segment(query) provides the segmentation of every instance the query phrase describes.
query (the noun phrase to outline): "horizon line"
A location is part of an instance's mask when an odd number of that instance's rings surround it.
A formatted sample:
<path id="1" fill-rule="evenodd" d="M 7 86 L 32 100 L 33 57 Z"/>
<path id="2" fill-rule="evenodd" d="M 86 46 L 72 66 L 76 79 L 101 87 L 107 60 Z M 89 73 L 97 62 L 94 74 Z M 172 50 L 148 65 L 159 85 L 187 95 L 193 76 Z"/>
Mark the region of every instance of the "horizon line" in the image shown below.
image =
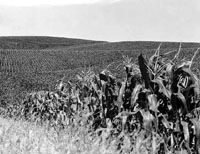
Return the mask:
<path id="1" fill-rule="evenodd" d="M 147 39 L 142 40 L 138 39 L 139 40 L 118 40 L 114 41 L 110 40 L 105 40 L 97 39 L 87 38 L 71 37 L 61 36 L 45 35 L 2 35 L 4 36 L 0 36 L 0 38 L 5 37 L 46 37 L 59 38 L 74 39 L 86 40 L 93 41 L 100 41 L 110 43 L 126 42 L 158 42 L 163 43 L 161 42 L 165 43 L 169 42 L 170 44 L 170 42 L 175 43 L 200 43 L 200 41 L 198 42 L 199 41 L 195 41 L 179 40 L 181 41 L 173 40 L 145 40 Z"/>

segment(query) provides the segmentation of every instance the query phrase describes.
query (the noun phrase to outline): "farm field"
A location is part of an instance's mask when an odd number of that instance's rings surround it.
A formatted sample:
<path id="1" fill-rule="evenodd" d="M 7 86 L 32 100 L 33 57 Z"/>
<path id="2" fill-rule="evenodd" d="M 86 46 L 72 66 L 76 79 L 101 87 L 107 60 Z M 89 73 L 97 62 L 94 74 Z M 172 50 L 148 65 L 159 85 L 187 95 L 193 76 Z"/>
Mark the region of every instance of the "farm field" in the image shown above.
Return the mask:
<path id="1" fill-rule="evenodd" d="M 36 41 L 32 38 L 22 38 L 18 40 L 15 37 L 7 38 L 0 38 L 1 42 L 8 44 L 8 43 L 15 44 L 19 43 L 23 44 L 24 49 L 0 49 L 0 72 L 4 79 L 14 80 L 17 78 L 20 80 L 26 81 L 28 78 L 30 82 L 36 82 L 35 86 L 36 85 L 41 83 L 45 84 L 43 88 L 52 87 L 52 83 L 55 84 L 54 76 L 57 79 L 64 74 L 66 75 L 68 79 L 73 79 L 74 75 L 78 71 L 84 68 L 88 68 L 89 67 L 94 68 L 95 71 L 99 71 L 104 68 L 109 64 L 113 63 L 113 67 L 117 65 L 121 63 L 123 55 L 127 55 L 136 59 L 139 53 L 143 53 L 148 56 L 153 54 L 155 50 L 161 42 L 118 42 L 114 43 L 102 42 L 98 42 L 88 44 L 88 42 L 82 40 L 82 46 L 79 40 L 79 43 L 71 41 L 73 45 L 65 46 L 60 46 L 53 49 L 52 48 L 44 49 L 25 49 L 31 47 L 23 40 L 32 40 L 32 45 L 39 47 Z M 188 58 L 192 56 L 194 52 L 200 44 L 198 43 L 182 43 L 182 49 L 181 56 Z M 161 52 L 177 50 L 179 46 L 179 43 L 173 43 L 167 42 L 162 44 L 161 48 Z M 52 42 L 56 45 L 55 40 L 50 41 L 42 37 L 40 37 L 46 41 L 42 42 L 48 43 L 51 47 Z M 198 61 L 195 61 L 193 68 L 197 69 Z M 40 39 L 36 37 L 35 39 L 40 41 L 41 45 L 42 44 Z M 57 37 L 56 41 L 60 40 Z M 63 40 L 61 38 L 61 43 Z M 14 81 L 15 83 L 18 81 Z"/>
<path id="2" fill-rule="evenodd" d="M 200 63 L 198 59 L 200 55 L 199 51 L 200 43 L 188 43 L 168 42 L 160 44 L 160 42 L 114 42 L 92 41 L 76 39 L 70 40 L 69 38 L 66 43 L 64 39 L 59 44 L 59 38 L 43 38 L 43 44 L 40 37 L 32 38 L 15 38 L 9 37 L 0 39 L 5 46 L 0 46 L 0 111 L 3 118 L 0 118 L 0 153 L 6 153 L 109 153 L 196 153 L 200 153 L 199 142 L 199 123 L 198 119 L 199 95 L 199 75 Z M 124 86 L 123 96 L 120 92 L 116 94 L 116 88 L 123 89 L 123 81 L 125 82 Z M 117 106 L 116 103 L 121 101 L 124 103 Z M 103 84 L 105 84 L 107 91 L 103 89 Z M 165 58 L 159 56 L 167 54 Z M 134 70 L 137 74 L 131 74 Z M 17 47 L 17 42 L 21 45 Z M 99 83 L 102 80 L 106 82 Z M 51 148 L 47 148 L 50 144 Z"/>
<path id="3" fill-rule="evenodd" d="M 88 44 L 105 43 L 102 41 L 96 41 L 79 39 L 69 38 L 54 37 L 40 36 L 3 36 L 5 37 L 0 37 L 0 49 L 32 49 L 36 50 L 41 49 L 46 49 L 60 47 L 58 48 L 65 47 L 75 46 L 83 44 Z"/>
<path id="4" fill-rule="evenodd" d="M 103 47 L 101 50 L 89 49 L 85 49 L 82 51 L 80 47 L 75 49 L 59 49 L 37 50 L 22 50 L 0 49 L 0 71 L 1 81 L 0 83 L 2 91 L 0 95 L 2 101 L 9 96 L 15 96 L 19 94 L 23 91 L 44 90 L 53 90 L 57 80 L 61 78 L 65 75 L 67 80 L 74 80 L 74 76 L 79 72 L 84 69 L 90 67 L 96 72 L 98 72 L 105 68 L 108 64 L 113 64 L 109 67 L 116 76 L 123 77 L 123 73 L 119 70 L 122 70 L 120 66 L 117 70 L 116 68 L 122 61 L 122 56 L 127 55 L 136 59 L 136 58 L 141 52 L 148 56 L 153 54 L 158 44 L 154 45 L 155 49 L 139 49 L 127 50 L 124 48 L 120 50 L 118 48 L 103 50 Z M 181 54 L 182 57 L 191 58 L 193 54 L 196 49 L 197 44 L 191 44 L 191 48 L 183 48 Z M 198 72 L 199 61 L 196 58 L 192 67 L 194 71 Z M 178 49 L 178 42 L 175 48 L 167 48 L 161 49 L 162 52 L 176 50 Z"/>
<path id="5" fill-rule="evenodd" d="M 49 37 L 1 37 L 0 42 L 3 44 L 11 45 L 21 44 L 22 49 L 16 46 L 0 46 L 0 73 L 1 78 L 0 85 L 1 89 L 0 98 L 3 102 L 7 101 L 16 100 L 17 97 L 23 97 L 20 95 L 30 91 L 45 90 L 53 90 L 58 79 L 60 79 L 64 76 L 66 76 L 66 80 L 75 80 L 74 76 L 83 69 L 90 67 L 96 72 L 99 72 L 110 64 L 111 64 L 109 69 L 118 77 L 125 77 L 121 67 L 116 68 L 116 66 L 120 65 L 123 59 L 122 56 L 127 55 L 135 60 L 140 53 L 144 54 L 148 57 L 153 54 L 161 42 L 141 42 L 143 41 L 135 42 L 114 42 L 92 41 L 76 39 L 69 39 Z M 182 43 L 182 47 L 181 56 L 187 58 L 191 58 L 194 52 L 200 45 L 200 43 Z M 167 42 L 162 44 L 161 49 L 161 53 L 168 51 L 174 51 L 178 50 L 180 42 Z M 195 72 L 198 72 L 199 61 L 195 59 L 195 61 L 192 67 Z M 45 49 L 40 46 L 42 44 L 48 44 L 47 48 Z"/>

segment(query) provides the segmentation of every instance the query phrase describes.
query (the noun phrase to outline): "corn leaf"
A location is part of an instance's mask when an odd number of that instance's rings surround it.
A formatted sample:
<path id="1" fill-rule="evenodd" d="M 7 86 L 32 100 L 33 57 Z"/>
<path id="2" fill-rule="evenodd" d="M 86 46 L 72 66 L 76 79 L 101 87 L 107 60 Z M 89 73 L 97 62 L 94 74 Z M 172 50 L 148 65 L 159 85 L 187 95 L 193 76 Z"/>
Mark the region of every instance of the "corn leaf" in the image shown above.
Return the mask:
<path id="1" fill-rule="evenodd" d="M 143 79 L 145 83 L 145 88 L 148 88 L 146 89 L 150 88 L 150 79 L 148 70 L 147 63 L 142 54 L 140 54 L 140 56 L 138 58 L 139 66 L 142 76 Z"/>
<path id="2" fill-rule="evenodd" d="M 153 80 L 152 81 L 152 82 L 157 83 L 159 87 L 159 92 L 164 94 L 167 98 L 171 98 L 171 92 L 165 87 L 161 78 L 157 78 Z"/>
<path id="3" fill-rule="evenodd" d="M 188 113 L 188 109 L 185 97 L 184 96 L 182 93 L 178 92 L 179 93 L 173 93 L 181 102 L 186 112 L 187 113 Z M 174 103 L 176 103 L 175 101 Z"/>

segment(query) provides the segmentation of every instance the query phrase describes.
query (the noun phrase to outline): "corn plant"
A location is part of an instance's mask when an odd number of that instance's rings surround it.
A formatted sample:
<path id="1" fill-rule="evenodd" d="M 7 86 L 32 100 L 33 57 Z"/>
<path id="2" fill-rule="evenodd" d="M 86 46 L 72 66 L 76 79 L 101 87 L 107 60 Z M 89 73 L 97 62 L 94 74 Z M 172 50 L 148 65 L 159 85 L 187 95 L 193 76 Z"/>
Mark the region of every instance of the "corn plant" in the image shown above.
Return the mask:
<path id="1" fill-rule="evenodd" d="M 118 150 L 127 153 L 138 151 L 142 152 L 141 148 L 151 140 L 153 144 L 146 146 L 154 153 L 174 153 L 182 151 L 186 151 L 189 153 L 200 153 L 200 145 L 200 125 L 199 121 L 200 111 L 199 99 L 200 93 L 200 82 L 196 75 L 190 70 L 195 57 L 197 56 L 199 50 L 198 48 L 191 60 L 187 60 L 180 59 L 181 43 L 175 57 L 170 60 L 167 56 L 170 52 L 161 55 L 161 43 L 158 48 L 152 56 L 148 59 L 142 54 L 139 55 L 137 64 L 132 62 L 132 58 L 125 56 L 122 63 L 126 74 L 124 79 L 117 79 L 108 68 L 109 66 L 97 75 L 91 69 L 82 71 L 78 74 L 76 83 L 69 82 L 65 83 L 64 78 L 60 80 L 55 91 L 42 91 L 29 93 L 23 102 L 22 113 L 26 120 L 32 121 L 40 123 L 46 122 L 54 126 L 90 126 L 88 131 L 98 135 L 102 134 L 102 140 L 106 140 L 109 144 L 114 140 Z M 136 138 L 136 134 L 140 134 L 140 138 Z M 131 148 L 132 145 L 135 149 Z"/>

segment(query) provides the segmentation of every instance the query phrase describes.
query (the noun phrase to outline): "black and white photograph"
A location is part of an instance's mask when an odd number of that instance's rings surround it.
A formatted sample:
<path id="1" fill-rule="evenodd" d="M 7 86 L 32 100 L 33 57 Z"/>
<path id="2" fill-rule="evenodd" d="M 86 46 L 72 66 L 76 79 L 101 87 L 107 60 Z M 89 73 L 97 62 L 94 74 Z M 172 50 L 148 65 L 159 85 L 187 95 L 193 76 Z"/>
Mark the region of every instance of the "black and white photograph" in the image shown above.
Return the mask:
<path id="1" fill-rule="evenodd" d="M 200 25 L 200 0 L 0 0 L 0 154 L 200 154 Z"/>

